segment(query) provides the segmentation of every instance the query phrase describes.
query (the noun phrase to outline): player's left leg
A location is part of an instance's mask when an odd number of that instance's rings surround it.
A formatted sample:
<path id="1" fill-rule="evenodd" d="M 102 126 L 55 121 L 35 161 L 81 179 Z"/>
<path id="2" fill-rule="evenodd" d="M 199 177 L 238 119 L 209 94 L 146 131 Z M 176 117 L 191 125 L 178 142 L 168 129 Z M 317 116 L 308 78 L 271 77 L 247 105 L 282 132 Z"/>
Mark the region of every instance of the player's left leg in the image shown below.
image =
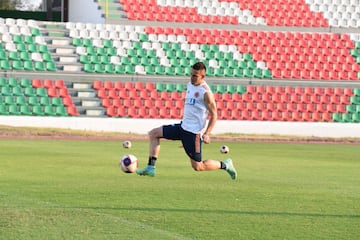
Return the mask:
<path id="1" fill-rule="evenodd" d="M 145 168 L 141 169 L 139 169 L 135 172 L 139 175 L 144 176 L 149 176 L 154 177 L 156 172 L 155 163 L 157 159 L 160 152 L 160 140 L 163 136 L 163 126 L 161 126 L 151 130 L 148 135 L 149 137 L 149 159 L 148 164 Z"/>
<path id="2" fill-rule="evenodd" d="M 156 168 L 155 170 L 155 165 L 160 152 L 160 139 L 162 138 L 174 140 L 179 140 L 179 128 L 180 124 L 173 124 L 171 125 L 166 125 L 156 128 L 152 129 L 149 133 L 149 159 L 148 164 L 145 168 L 137 170 L 136 172 L 138 175 L 147 176 L 155 176 Z"/>
<path id="3" fill-rule="evenodd" d="M 208 171 L 222 169 L 227 171 L 231 178 L 235 180 L 237 178 L 237 174 L 231 159 L 228 159 L 224 161 L 220 161 L 209 159 L 202 161 L 202 141 L 199 134 L 195 134 L 184 131 L 182 138 L 182 142 L 185 150 L 187 154 L 190 158 L 192 167 L 195 171 Z"/>

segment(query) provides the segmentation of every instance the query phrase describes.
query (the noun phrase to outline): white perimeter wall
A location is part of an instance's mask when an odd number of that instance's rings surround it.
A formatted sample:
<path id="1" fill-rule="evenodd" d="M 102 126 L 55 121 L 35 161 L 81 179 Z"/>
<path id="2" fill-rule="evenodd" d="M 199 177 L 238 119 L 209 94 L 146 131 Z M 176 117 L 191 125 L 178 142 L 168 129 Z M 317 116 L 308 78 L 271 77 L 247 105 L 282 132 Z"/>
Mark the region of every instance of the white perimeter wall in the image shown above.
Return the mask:
<path id="1" fill-rule="evenodd" d="M 98 9 L 98 5 L 96 2 L 87 0 L 75 0 L 73 1 L 69 1 L 69 21 L 72 22 L 93 23 L 105 23 L 105 19 L 103 18 L 101 14 L 102 14 L 100 9 Z"/>
<path id="2" fill-rule="evenodd" d="M 17 116 L 0 116 L 0 125 L 19 127 L 41 127 L 80 130 L 102 132 L 111 132 L 145 134 L 152 128 L 165 124 L 171 124 L 179 122 L 179 120 L 145 119 L 106 118 L 69 117 L 39 117 Z M 317 123 L 295 122 L 276 122 L 254 121 L 225 121 L 219 120 L 216 125 L 213 134 L 234 133 L 245 134 L 268 135 L 277 135 L 298 136 L 311 137 L 352 138 L 360 138 L 360 124 L 352 123 Z"/>

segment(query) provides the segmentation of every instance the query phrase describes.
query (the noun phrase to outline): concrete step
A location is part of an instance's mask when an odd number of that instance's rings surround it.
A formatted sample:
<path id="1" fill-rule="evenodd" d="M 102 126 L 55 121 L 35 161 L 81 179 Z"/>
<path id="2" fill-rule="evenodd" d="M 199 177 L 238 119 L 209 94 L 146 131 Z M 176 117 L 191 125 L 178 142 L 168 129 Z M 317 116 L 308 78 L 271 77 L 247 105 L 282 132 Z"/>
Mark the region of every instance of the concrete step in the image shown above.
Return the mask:
<path id="1" fill-rule="evenodd" d="M 71 86 L 75 89 L 92 89 L 92 83 L 73 83 L 73 86 Z"/>
<path id="2" fill-rule="evenodd" d="M 80 65 L 72 65 L 68 64 L 70 65 L 64 65 L 63 67 L 63 71 L 68 72 L 78 72 L 82 71 L 82 66 Z"/>
<path id="3" fill-rule="evenodd" d="M 82 100 L 81 105 L 81 106 L 86 107 L 100 107 L 101 105 L 99 101 L 97 100 Z"/>
<path id="4" fill-rule="evenodd" d="M 89 116 L 103 116 L 105 112 L 105 110 L 103 109 L 89 109 L 85 110 L 86 115 Z"/>
<path id="5" fill-rule="evenodd" d="M 77 93 L 77 97 L 84 98 L 91 98 L 96 97 L 96 93 L 93 91 L 78 91 Z"/>

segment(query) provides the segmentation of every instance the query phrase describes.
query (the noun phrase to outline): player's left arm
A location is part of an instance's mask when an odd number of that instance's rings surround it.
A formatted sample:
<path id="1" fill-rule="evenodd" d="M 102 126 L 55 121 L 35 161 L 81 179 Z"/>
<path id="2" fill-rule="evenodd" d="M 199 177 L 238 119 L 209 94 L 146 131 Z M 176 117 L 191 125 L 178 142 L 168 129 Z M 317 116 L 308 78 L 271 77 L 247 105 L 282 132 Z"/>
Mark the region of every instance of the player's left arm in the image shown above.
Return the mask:
<path id="1" fill-rule="evenodd" d="M 206 129 L 203 135 L 203 139 L 204 143 L 210 143 L 210 135 L 212 131 L 215 126 L 218 117 L 217 113 L 217 109 L 215 99 L 213 94 L 211 93 L 213 92 L 206 92 L 204 95 L 204 101 L 209 113 L 209 121 Z"/>

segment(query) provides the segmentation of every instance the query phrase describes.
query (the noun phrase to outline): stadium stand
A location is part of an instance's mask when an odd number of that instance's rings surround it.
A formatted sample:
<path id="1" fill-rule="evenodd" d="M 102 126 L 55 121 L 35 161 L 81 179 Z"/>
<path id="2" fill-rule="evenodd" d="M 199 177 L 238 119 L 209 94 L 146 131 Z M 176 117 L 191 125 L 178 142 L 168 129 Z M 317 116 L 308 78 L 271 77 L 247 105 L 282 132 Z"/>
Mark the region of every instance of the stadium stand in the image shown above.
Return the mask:
<path id="1" fill-rule="evenodd" d="M 41 80 L 37 78 L 31 80 L 28 78 L 23 78 L 19 79 L 15 78 L 1 78 L 0 83 L 1 92 L 0 109 L 0 115 L 18 115 L 41 116 L 78 116 L 78 113 L 67 88 L 62 80 L 51 80 L 49 79 Z"/>
<path id="2" fill-rule="evenodd" d="M 124 19 L 136 21 L 153 21 L 168 22 L 191 23 L 220 24 L 245 25 L 276 26 L 311 27 L 333 27 L 358 28 L 360 24 L 359 4 L 357 0 L 337 1 L 323 1 L 319 0 L 291 1 L 282 0 L 274 1 L 269 1 L 257 0 L 249 2 L 245 1 L 198 1 L 176 0 L 140 0 L 131 0 L 109 1 L 107 10 L 105 5 L 105 1 L 98 0 L 100 9 L 102 9 L 108 20 L 118 21 L 120 19 Z"/>
<path id="3" fill-rule="evenodd" d="M 310 0 L 302 1 L 270 1 L 257 0 L 247 3 L 240 1 L 194 1 L 180 0 L 124 1 L 120 0 L 109 5 L 111 12 L 107 18 L 120 21 L 110 24 L 76 23 L 72 22 L 62 23 L 42 22 L 31 20 L 0 19 L 0 70 L 5 74 L 0 80 L 1 95 L 0 100 L 0 115 L 69 116 L 119 117 L 134 118 L 181 118 L 185 85 L 178 80 L 188 76 L 190 65 L 200 60 L 205 62 L 208 67 L 208 79 L 217 101 L 220 120 L 330 122 L 360 122 L 360 32 L 360 11 L 358 1 L 353 0 L 325 1 Z M 16 74 L 35 73 L 34 77 L 7 77 L 7 73 Z M 104 5 L 100 0 L 99 4 L 103 9 Z"/>

